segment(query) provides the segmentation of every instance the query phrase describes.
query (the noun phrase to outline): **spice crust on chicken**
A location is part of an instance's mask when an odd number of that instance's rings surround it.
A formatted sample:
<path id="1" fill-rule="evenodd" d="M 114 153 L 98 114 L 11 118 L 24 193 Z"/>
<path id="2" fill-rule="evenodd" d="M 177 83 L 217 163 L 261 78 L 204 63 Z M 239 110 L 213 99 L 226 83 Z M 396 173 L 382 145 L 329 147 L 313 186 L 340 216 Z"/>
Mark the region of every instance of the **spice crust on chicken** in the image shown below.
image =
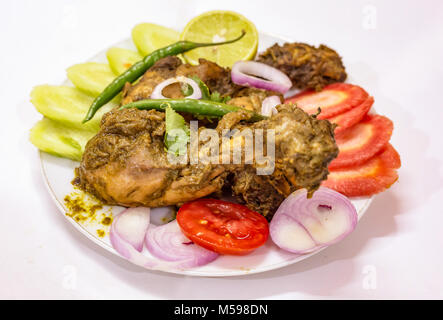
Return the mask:
<path id="1" fill-rule="evenodd" d="M 293 83 L 293 86 L 300 89 L 312 89 L 319 91 L 326 85 L 337 82 L 343 82 L 348 78 L 341 58 L 336 51 L 324 45 L 316 47 L 303 43 L 286 43 L 282 45 L 275 44 L 258 56 L 258 61 L 269 65 L 278 69 L 287 75 Z"/>

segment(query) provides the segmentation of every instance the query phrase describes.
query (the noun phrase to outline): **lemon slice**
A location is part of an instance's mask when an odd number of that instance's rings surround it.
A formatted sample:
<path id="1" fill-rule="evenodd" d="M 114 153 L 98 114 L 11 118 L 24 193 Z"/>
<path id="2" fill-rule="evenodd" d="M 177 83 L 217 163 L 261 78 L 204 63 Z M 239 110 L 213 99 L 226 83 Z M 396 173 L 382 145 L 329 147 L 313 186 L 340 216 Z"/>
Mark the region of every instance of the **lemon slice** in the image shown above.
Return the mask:
<path id="1" fill-rule="evenodd" d="M 236 38 L 241 34 L 243 29 L 247 34 L 240 40 L 231 44 L 212 47 L 200 48 L 192 50 L 183 54 L 187 62 L 194 65 L 198 64 L 198 58 L 204 58 L 225 67 L 231 67 L 236 62 L 240 60 L 250 60 L 254 58 L 256 54 L 258 45 L 258 33 L 254 24 L 243 16 L 237 13 L 229 11 L 210 11 L 196 17 L 188 23 L 180 36 L 180 40 L 186 40 L 198 42 L 219 42 Z"/>
<path id="2" fill-rule="evenodd" d="M 150 23 L 143 23 L 135 26 L 132 30 L 132 38 L 135 45 L 141 54 L 145 56 L 155 50 L 176 42 L 179 40 L 179 32 L 169 28 Z"/>

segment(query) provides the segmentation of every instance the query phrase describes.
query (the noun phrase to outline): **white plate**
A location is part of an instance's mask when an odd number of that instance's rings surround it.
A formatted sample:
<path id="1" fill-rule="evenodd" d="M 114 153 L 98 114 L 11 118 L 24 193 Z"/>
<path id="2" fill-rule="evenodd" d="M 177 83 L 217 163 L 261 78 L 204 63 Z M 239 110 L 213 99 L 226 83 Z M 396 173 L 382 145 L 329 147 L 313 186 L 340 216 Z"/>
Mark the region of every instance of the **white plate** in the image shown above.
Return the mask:
<path id="1" fill-rule="evenodd" d="M 303 260 L 317 253 L 322 250 L 306 255 L 297 255 L 286 252 L 280 249 L 269 239 L 266 244 L 247 256 L 221 256 L 210 264 L 200 267 L 187 270 L 166 270 L 165 272 L 194 276 L 204 276 L 213 277 L 232 276 L 252 274 L 280 268 Z M 111 246 L 108 234 L 103 237 L 99 237 L 97 233 L 97 229 L 103 229 L 102 225 L 90 222 L 84 223 L 80 223 L 66 215 L 67 209 L 64 203 L 65 196 L 72 193 L 78 193 L 78 190 L 74 190 L 71 182 L 74 177 L 74 169 L 78 166 L 78 162 L 52 156 L 44 152 L 40 152 L 42 174 L 49 191 L 61 213 L 71 222 L 74 227 L 91 240 L 103 248 L 119 256 L 120 256 Z M 289 40 L 268 34 L 260 33 L 259 53 L 276 42 L 282 43 Z M 360 219 L 371 203 L 372 198 L 352 199 Z M 98 212 L 112 213 L 114 215 L 119 213 L 125 208 L 114 206 L 116 207 L 105 207 Z M 114 45 L 135 50 L 132 40 L 128 39 Z M 88 61 L 107 62 L 105 50 Z M 149 254 L 145 249 L 143 254 Z M 66 80 L 65 85 L 70 83 Z"/>

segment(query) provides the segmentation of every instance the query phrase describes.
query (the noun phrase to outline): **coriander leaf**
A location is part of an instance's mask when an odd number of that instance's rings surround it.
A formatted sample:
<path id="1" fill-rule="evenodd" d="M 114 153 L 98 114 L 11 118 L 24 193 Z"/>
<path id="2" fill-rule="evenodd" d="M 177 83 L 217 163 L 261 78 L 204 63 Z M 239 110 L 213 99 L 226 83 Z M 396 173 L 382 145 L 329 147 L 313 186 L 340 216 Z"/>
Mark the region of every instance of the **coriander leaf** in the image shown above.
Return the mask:
<path id="1" fill-rule="evenodd" d="M 216 102 L 218 102 L 225 103 L 232 99 L 231 98 L 230 96 L 222 97 L 219 92 L 216 91 L 212 93 L 211 96 L 210 100 Z"/>
<path id="2" fill-rule="evenodd" d="M 223 98 L 223 103 L 226 103 L 232 99 L 231 96 L 227 96 Z"/>
<path id="3" fill-rule="evenodd" d="M 190 139 L 190 132 L 188 127 L 185 122 L 184 118 L 179 114 L 173 110 L 170 106 L 166 106 L 165 115 L 166 130 L 164 138 L 164 142 L 168 152 L 175 154 L 176 156 L 185 154 L 187 149 L 187 145 Z"/>
<path id="4" fill-rule="evenodd" d="M 222 102 L 223 98 L 221 97 L 219 92 L 216 91 L 212 93 L 211 96 L 211 101 L 218 102 Z"/>

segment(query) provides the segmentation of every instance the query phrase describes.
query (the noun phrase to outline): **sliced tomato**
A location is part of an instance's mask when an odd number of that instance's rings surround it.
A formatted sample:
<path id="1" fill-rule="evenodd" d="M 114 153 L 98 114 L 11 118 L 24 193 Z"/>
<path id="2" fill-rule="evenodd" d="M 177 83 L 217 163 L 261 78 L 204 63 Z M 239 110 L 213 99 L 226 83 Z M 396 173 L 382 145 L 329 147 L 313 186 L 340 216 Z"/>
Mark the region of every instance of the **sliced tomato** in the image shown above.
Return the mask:
<path id="1" fill-rule="evenodd" d="M 343 83 L 335 83 L 324 87 L 322 91 L 317 92 L 313 90 L 307 90 L 285 100 L 285 103 L 296 103 L 298 107 L 310 114 L 315 114 L 318 112 L 318 108 L 321 108 L 321 112 L 318 118 L 321 119 L 326 119 L 347 111 L 362 104 L 369 96 L 367 92 L 359 86 Z"/>
<path id="2" fill-rule="evenodd" d="M 338 157 L 331 162 L 329 168 L 333 169 L 352 166 L 363 163 L 382 150 L 384 146 L 386 146 L 390 139 L 393 129 L 393 125 L 392 121 L 385 117 L 380 115 L 366 115 L 362 121 L 354 126 L 343 131 L 335 136 L 337 145 L 339 148 L 339 152 Z"/>
<path id="3" fill-rule="evenodd" d="M 378 156 L 381 160 L 386 168 L 393 169 L 399 169 L 401 166 L 401 160 L 400 156 L 394 147 L 389 143 L 388 143 L 386 147 L 384 149 Z"/>
<path id="4" fill-rule="evenodd" d="M 390 187 L 398 178 L 397 170 L 401 165 L 400 157 L 396 150 L 389 144 L 388 144 L 379 154 L 362 164 L 347 168 L 331 170 L 327 180 L 322 183 L 323 186 L 330 188 L 349 197 L 366 196 L 370 196 L 383 191 Z"/>
<path id="5" fill-rule="evenodd" d="M 251 252 L 265 243 L 269 235 L 269 229 L 267 220 L 260 214 L 249 209 L 242 205 L 220 200 L 210 199 L 200 199 L 195 201 L 187 203 L 181 206 L 177 214 L 177 221 L 184 234 L 195 243 L 207 249 L 221 254 L 236 255 L 243 255 Z"/>
<path id="6" fill-rule="evenodd" d="M 347 111 L 338 115 L 328 119 L 329 121 L 338 125 L 335 130 L 335 134 L 338 134 L 360 122 L 370 110 L 374 102 L 373 97 L 368 97 L 362 104 Z"/>

